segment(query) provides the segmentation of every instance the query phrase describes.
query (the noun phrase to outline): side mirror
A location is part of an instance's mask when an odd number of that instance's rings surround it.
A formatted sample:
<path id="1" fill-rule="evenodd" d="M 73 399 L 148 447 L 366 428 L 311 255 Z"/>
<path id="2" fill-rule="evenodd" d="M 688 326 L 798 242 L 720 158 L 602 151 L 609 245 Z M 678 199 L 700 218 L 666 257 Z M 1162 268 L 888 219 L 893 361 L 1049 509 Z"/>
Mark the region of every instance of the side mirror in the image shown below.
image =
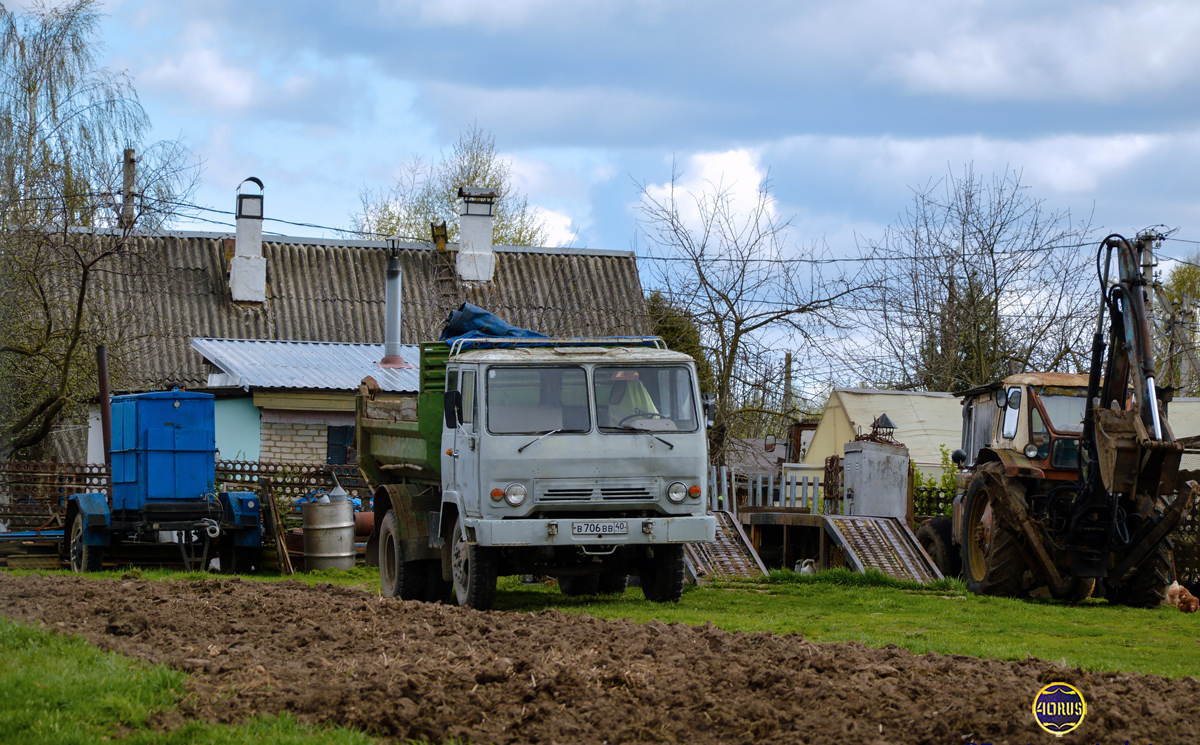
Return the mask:
<path id="1" fill-rule="evenodd" d="M 444 412 L 445 428 L 453 430 L 462 422 L 461 411 L 462 413 L 462 396 L 460 391 L 455 390 L 445 391 L 444 398 Z"/>
<path id="2" fill-rule="evenodd" d="M 1003 388 L 999 388 L 995 394 L 995 400 L 997 408 L 1005 408 L 1007 401 L 1007 391 Z"/>
<path id="3" fill-rule="evenodd" d="M 967 453 L 961 449 L 956 449 L 951 454 L 951 459 L 960 469 L 965 467 L 964 465 L 967 459 Z"/>
<path id="4" fill-rule="evenodd" d="M 716 403 L 717 399 L 716 395 L 712 393 L 701 393 L 701 399 L 703 408 L 705 415 L 707 428 L 712 429 L 715 423 Z"/>
<path id="5" fill-rule="evenodd" d="M 764 438 L 764 450 L 769 453 L 774 451 L 777 443 L 776 435 L 770 434 Z"/>

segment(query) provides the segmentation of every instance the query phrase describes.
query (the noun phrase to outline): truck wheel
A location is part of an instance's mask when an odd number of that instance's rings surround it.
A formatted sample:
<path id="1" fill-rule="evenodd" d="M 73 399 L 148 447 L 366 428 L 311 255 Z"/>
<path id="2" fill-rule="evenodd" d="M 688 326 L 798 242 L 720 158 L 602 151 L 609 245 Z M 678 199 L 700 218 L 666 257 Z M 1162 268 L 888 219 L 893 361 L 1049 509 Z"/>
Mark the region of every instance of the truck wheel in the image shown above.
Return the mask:
<path id="1" fill-rule="evenodd" d="M 655 602 L 678 602 L 681 597 L 684 577 L 684 563 L 683 546 L 680 544 L 659 545 L 653 548 L 654 554 L 644 562 L 639 572 L 642 589 L 646 599 Z"/>
<path id="2" fill-rule="evenodd" d="M 72 570 L 76 572 L 89 572 L 100 571 L 102 567 L 103 555 L 102 548 L 98 546 L 92 546 L 86 545 L 84 536 L 85 532 L 84 517 L 83 513 L 78 513 L 73 520 L 70 541 L 70 562 Z"/>
<path id="3" fill-rule="evenodd" d="M 952 527 L 951 518 L 943 515 L 934 517 L 924 523 L 916 533 L 917 540 L 932 560 L 944 577 L 958 577 L 962 570 L 961 556 L 958 549 L 952 542 Z"/>
<path id="4" fill-rule="evenodd" d="M 565 575 L 558 578 L 558 584 L 562 594 L 572 597 L 597 594 L 601 577 L 598 573 L 578 575 Z"/>
<path id="5" fill-rule="evenodd" d="M 442 579 L 442 561 L 438 560 L 428 560 L 424 561 L 426 575 L 425 584 L 424 600 L 431 603 L 440 602 L 449 604 L 452 600 L 452 583 Z"/>
<path id="6" fill-rule="evenodd" d="M 1010 531 L 1002 525 L 991 508 L 992 495 L 990 490 L 995 488 L 995 479 L 986 478 L 986 474 L 1002 475 L 1001 465 L 989 463 L 983 466 L 972 481 L 964 501 L 964 514 L 962 558 L 964 580 L 969 591 L 976 595 L 1017 596 L 1022 592 L 1026 567 L 1018 544 Z"/>
<path id="7" fill-rule="evenodd" d="M 395 512 L 389 509 L 384 517 L 380 531 L 379 548 L 379 564 L 383 596 L 402 598 L 406 600 L 420 600 L 424 598 L 427 571 L 420 561 L 406 561 L 403 552 L 403 545 Z"/>
<path id="8" fill-rule="evenodd" d="M 1140 607 L 1155 607 L 1161 604 L 1172 581 L 1173 553 L 1173 543 L 1169 537 L 1164 539 L 1127 580 L 1118 587 L 1107 583 L 1105 595 L 1111 603 Z"/>
<path id="9" fill-rule="evenodd" d="M 452 565 L 453 589 L 458 605 L 486 611 L 491 608 L 495 600 L 498 569 L 497 555 L 493 549 L 465 541 L 462 536 L 461 516 L 455 525 L 452 540 Z"/>
<path id="10" fill-rule="evenodd" d="M 629 576 L 623 573 L 618 573 L 604 572 L 599 575 L 599 580 L 597 589 L 597 593 L 603 595 L 614 595 L 624 593 L 628 586 Z"/>

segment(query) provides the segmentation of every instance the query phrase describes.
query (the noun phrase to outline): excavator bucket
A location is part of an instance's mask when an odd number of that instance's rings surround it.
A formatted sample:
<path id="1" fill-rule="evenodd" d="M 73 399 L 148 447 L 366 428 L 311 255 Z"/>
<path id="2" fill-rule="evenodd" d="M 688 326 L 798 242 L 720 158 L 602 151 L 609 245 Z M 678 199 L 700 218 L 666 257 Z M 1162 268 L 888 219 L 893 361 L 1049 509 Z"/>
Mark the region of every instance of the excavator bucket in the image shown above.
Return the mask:
<path id="1" fill-rule="evenodd" d="M 1130 410 L 1095 409 L 1096 442 L 1100 474 L 1105 488 L 1109 493 L 1167 495 L 1174 493 L 1183 447 L 1180 442 L 1155 440 L 1150 437 L 1137 412 Z"/>

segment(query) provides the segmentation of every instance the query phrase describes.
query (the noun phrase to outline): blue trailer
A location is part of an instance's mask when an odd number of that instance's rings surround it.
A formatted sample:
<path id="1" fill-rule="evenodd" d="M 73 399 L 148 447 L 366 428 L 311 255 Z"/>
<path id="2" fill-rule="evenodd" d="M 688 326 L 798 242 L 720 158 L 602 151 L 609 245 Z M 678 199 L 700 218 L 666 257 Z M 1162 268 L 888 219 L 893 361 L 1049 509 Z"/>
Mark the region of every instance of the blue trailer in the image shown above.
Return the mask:
<path id="1" fill-rule="evenodd" d="M 107 552 L 134 557 L 141 551 L 163 554 L 163 548 L 173 552 L 175 543 L 185 568 L 205 568 L 214 554 L 219 556 L 221 569 L 230 572 L 251 572 L 260 565 L 262 536 L 261 505 L 257 494 L 250 492 L 216 492 L 214 398 L 211 394 L 175 391 L 115 396 L 112 400 L 112 498 L 102 493 L 84 493 L 69 498 L 65 522 L 68 532 L 63 545 L 73 569 L 79 572 L 100 570 Z"/>

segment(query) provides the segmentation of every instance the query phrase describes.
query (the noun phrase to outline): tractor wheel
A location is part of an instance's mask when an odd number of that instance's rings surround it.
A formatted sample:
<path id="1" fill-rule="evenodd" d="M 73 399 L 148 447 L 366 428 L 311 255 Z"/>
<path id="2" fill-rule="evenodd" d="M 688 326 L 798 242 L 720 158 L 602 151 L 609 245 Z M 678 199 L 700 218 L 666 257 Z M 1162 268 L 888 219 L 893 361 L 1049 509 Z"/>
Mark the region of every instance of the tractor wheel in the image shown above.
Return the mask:
<path id="1" fill-rule="evenodd" d="M 1168 536 L 1154 550 L 1126 581 L 1118 587 L 1106 582 L 1105 595 L 1109 602 L 1136 607 L 1155 607 L 1161 604 L 1172 581 L 1173 559 L 1173 542 Z"/>
<path id="2" fill-rule="evenodd" d="M 403 542 L 394 510 L 388 510 L 384 516 L 380 531 L 379 548 L 379 564 L 383 595 L 391 597 L 399 597 L 406 600 L 419 600 L 425 598 L 427 571 L 420 561 L 407 561 L 404 556 Z"/>
<path id="3" fill-rule="evenodd" d="M 103 559 L 103 549 L 98 546 L 90 546 L 85 543 L 85 519 L 83 513 L 77 513 L 72 525 L 69 548 L 70 554 L 70 564 L 73 571 L 78 572 L 92 572 L 101 570 Z"/>
<path id="4" fill-rule="evenodd" d="M 917 540 L 941 572 L 944 577 L 956 577 L 961 573 L 962 567 L 961 556 L 957 547 L 952 544 L 952 527 L 951 518 L 947 516 L 936 516 L 925 522 L 918 530 L 916 534 Z"/>
<path id="5" fill-rule="evenodd" d="M 494 549 L 465 541 L 462 536 L 461 517 L 453 529 L 452 544 L 452 568 L 454 592 L 458 605 L 486 611 L 491 608 L 495 600 L 498 569 L 498 556 Z"/>
<path id="6" fill-rule="evenodd" d="M 1097 584 L 1096 579 L 1092 577 L 1071 577 L 1065 592 L 1055 595 L 1056 599 L 1063 600 L 1074 603 L 1081 602 L 1091 596 Z"/>
<path id="7" fill-rule="evenodd" d="M 599 576 L 599 580 L 597 590 L 597 594 L 604 595 L 615 595 L 624 593 L 628 586 L 629 578 L 628 574 L 620 573 L 602 572 Z"/>
<path id="8" fill-rule="evenodd" d="M 1010 530 L 1000 523 L 990 504 L 997 495 L 989 493 L 996 487 L 996 480 L 987 475 L 1000 476 L 1002 472 L 1000 464 L 989 463 L 981 467 L 970 484 L 964 503 L 964 514 L 962 558 L 964 580 L 968 590 L 977 595 L 1018 596 L 1023 590 L 1026 565 L 1019 546 Z"/>
<path id="9" fill-rule="evenodd" d="M 654 546 L 653 555 L 644 560 L 639 572 L 642 590 L 646 599 L 655 602 L 678 602 L 681 597 L 684 577 L 684 558 L 683 547 L 680 543 Z"/>
<path id="10" fill-rule="evenodd" d="M 601 576 L 597 573 L 577 575 L 565 575 L 558 578 L 559 589 L 564 595 L 572 597 L 597 594 Z"/>

